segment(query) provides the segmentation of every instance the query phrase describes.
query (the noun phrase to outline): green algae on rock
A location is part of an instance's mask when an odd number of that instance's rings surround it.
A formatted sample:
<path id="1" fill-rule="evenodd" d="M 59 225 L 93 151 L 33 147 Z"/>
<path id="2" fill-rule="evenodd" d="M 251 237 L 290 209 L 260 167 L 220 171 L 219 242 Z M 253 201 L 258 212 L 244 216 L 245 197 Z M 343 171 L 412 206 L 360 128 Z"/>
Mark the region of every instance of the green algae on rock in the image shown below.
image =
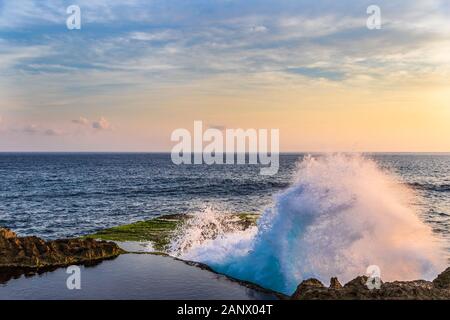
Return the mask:
<path id="1" fill-rule="evenodd" d="M 151 241 L 155 250 L 162 250 L 167 246 L 170 241 L 170 236 L 175 229 L 182 223 L 185 218 L 183 215 L 176 214 L 174 215 L 170 215 L 158 217 L 147 221 L 141 221 L 126 225 L 119 226 L 101 230 L 93 234 L 85 236 L 85 238 L 91 238 L 105 240 L 125 242 L 128 241 Z"/>
<path id="2" fill-rule="evenodd" d="M 174 232 L 191 218 L 191 215 L 175 214 L 157 217 L 153 219 L 110 228 L 101 230 L 93 234 L 88 235 L 83 238 L 89 238 L 122 242 L 132 241 L 139 242 L 144 242 L 148 241 L 152 243 L 153 248 L 157 251 L 165 251 L 173 238 Z M 242 229 L 245 229 L 255 225 L 259 215 L 254 213 L 234 213 L 229 215 L 238 219 L 238 223 Z"/>

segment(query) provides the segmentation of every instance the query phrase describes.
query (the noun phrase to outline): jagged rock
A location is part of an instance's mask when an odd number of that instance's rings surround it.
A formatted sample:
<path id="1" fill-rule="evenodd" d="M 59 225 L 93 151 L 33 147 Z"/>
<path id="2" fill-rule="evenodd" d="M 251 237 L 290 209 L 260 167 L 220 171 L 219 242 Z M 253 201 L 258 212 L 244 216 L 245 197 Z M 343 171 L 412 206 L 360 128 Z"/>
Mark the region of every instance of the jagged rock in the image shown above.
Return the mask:
<path id="1" fill-rule="evenodd" d="M 315 279 L 309 279 L 303 282 L 302 281 L 301 287 L 302 285 L 305 289 L 310 288 L 325 288 L 325 287 L 319 280 Z"/>
<path id="2" fill-rule="evenodd" d="M 436 278 L 433 282 L 434 286 L 444 289 L 450 289 L 450 267 L 449 267 Z"/>
<path id="3" fill-rule="evenodd" d="M 86 264 L 101 260 L 115 257 L 124 252 L 115 243 L 90 239 L 70 239 L 50 241 L 47 242 L 35 236 L 27 237 L 18 237 L 15 233 L 8 229 L 0 228 L 0 274 L 12 273 L 16 275 L 34 270 L 72 265 L 73 264 Z"/>
<path id="4" fill-rule="evenodd" d="M 0 240 L 1 238 L 8 239 L 15 238 L 16 236 L 16 234 L 12 231 L 8 229 L 2 228 L 0 228 Z"/>
<path id="5" fill-rule="evenodd" d="M 381 283 L 380 289 L 369 289 L 366 284 L 368 279 L 366 276 L 360 276 L 350 281 L 342 287 L 339 286 L 336 278 L 332 278 L 330 288 L 324 287 L 322 283 L 315 279 L 310 279 L 302 282 L 298 287 L 291 299 L 300 300 L 312 300 L 316 299 L 341 300 L 363 299 L 380 300 L 405 300 L 409 299 L 418 300 L 427 300 L 450 299 L 450 267 L 442 273 L 432 282 L 423 280 L 409 281 L 400 281 Z"/>
<path id="6" fill-rule="evenodd" d="M 309 279 L 304 281 L 298 286 L 298 287 L 291 299 L 296 300 L 302 300 L 304 296 L 305 297 L 311 297 L 308 299 L 321 299 L 320 296 L 321 296 L 321 292 L 327 293 L 327 289 L 319 280 L 315 279 Z M 310 293 L 314 293 L 311 296 Z"/>
<path id="7" fill-rule="evenodd" d="M 332 289 L 341 289 L 342 287 L 342 286 L 337 277 L 332 277 L 330 280 L 330 284 L 329 288 Z"/>

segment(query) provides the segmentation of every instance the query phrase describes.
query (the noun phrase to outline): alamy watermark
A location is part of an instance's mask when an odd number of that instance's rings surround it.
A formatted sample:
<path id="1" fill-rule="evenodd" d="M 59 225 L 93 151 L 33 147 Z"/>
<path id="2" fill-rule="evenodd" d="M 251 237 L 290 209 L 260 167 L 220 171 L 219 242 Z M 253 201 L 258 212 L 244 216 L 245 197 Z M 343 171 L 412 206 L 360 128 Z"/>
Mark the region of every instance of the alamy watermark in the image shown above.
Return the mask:
<path id="1" fill-rule="evenodd" d="M 379 266 L 375 265 L 372 265 L 367 268 L 366 273 L 368 276 L 368 278 L 366 282 L 366 286 L 369 290 L 380 289 L 381 287 L 381 270 Z"/>
<path id="2" fill-rule="evenodd" d="M 381 29 L 382 24 L 381 17 L 381 9 L 379 6 L 375 5 L 371 5 L 367 8 L 366 13 L 371 16 L 369 16 L 366 22 L 366 25 L 369 30 L 377 30 Z"/>
<path id="3" fill-rule="evenodd" d="M 189 130 L 182 128 L 173 131 L 171 137 L 171 141 L 178 142 L 172 149 L 171 156 L 173 163 L 178 165 L 185 164 L 206 164 L 210 165 L 215 164 L 242 164 L 261 165 L 260 175 L 274 175 L 278 172 L 279 166 L 279 129 L 270 129 L 270 136 L 269 129 L 227 129 L 221 130 L 217 128 L 210 128 L 204 130 L 203 121 L 194 121 L 193 135 Z"/>
<path id="4" fill-rule="evenodd" d="M 71 6 L 67 7 L 66 12 L 69 16 L 66 20 L 66 25 L 69 30 L 80 30 L 81 28 L 81 10 L 79 6 L 77 5 L 69 5 Z"/>
<path id="5" fill-rule="evenodd" d="M 81 271 L 80 267 L 76 266 L 70 266 L 66 269 L 66 273 L 71 275 L 67 278 L 66 283 L 66 285 L 67 289 L 72 290 L 81 290 Z"/>

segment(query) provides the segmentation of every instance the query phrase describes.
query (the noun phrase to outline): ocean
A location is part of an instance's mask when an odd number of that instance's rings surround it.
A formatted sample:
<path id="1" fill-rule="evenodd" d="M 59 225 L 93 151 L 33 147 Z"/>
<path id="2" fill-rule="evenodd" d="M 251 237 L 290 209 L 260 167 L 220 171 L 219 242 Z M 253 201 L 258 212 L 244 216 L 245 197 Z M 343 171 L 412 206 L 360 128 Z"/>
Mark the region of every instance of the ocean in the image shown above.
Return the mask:
<path id="1" fill-rule="evenodd" d="M 197 212 L 209 207 L 225 212 L 261 212 L 273 202 L 274 196 L 291 185 L 296 175 L 297 165 L 307 154 L 280 154 L 280 170 L 275 176 L 263 176 L 259 174 L 259 167 L 255 165 L 173 165 L 169 154 L 145 153 L 0 153 L 0 225 L 12 229 L 20 235 L 34 235 L 48 239 L 72 237 L 90 233 L 100 229 L 152 218 L 159 215 Z M 446 246 L 450 249 L 450 154 L 368 154 L 363 156 L 374 160 L 381 169 L 398 178 L 400 182 L 416 192 L 416 196 L 410 204 L 415 208 L 421 220 L 431 227 L 434 233 L 446 241 Z"/>

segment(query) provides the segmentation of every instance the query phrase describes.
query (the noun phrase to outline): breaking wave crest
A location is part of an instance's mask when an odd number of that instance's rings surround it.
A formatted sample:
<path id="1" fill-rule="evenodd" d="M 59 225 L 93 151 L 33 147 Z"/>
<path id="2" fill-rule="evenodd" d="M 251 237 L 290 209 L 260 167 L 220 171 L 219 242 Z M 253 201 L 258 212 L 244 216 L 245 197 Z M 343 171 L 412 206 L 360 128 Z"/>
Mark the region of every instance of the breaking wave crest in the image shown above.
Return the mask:
<path id="1" fill-rule="evenodd" d="M 341 281 L 345 282 L 365 273 L 367 266 L 374 265 L 380 266 L 382 279 L 386 281 L 398 280 L 431 279 L 444 269 L 445 259 L 438 240 L 433 235 L 431 229 L 420 220 L 412 207 L 408 204 L 415 195 L 390 175 L 380 170 L 374 162 L 360 156 L 339 154 L 320 157 L 307 157 L 299 163 L 297 177 L 291 187 L 276 196 L 273 205 L 265 210 L 254 227 L 245 228 L 235 221 L 236 217 L 208 209 L 194 216 L 180 231 L 179 237 L 171 243 L 171 253 L 184 259 L 198 261 L 207 264 L 217 271 L 243 280 L 247 280 L 290 295 L 302 280 L 313 277 L 327 283 L 331 276 L 338 276 Z"/>

